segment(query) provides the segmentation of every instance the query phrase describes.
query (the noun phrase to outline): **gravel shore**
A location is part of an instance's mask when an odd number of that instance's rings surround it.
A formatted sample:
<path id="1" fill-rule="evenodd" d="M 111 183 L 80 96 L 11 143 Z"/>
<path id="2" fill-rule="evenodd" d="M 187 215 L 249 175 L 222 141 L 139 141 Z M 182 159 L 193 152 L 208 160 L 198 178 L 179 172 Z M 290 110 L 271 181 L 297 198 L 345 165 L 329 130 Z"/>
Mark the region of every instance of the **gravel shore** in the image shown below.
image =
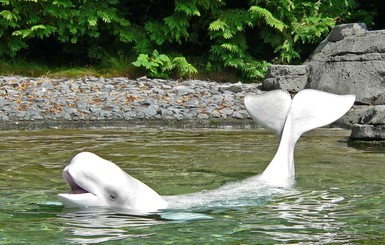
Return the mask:
<path id="1" fill-rule="evenodd" d="M 35 78 L 16 76 L 0 77 L 0 127 L 4 129 L 37 128 L 49 128 L 54 127 L 69 128 L 109 126 L 166 126 L 189 127 L 201 127 L 226 125 L 239 126 L 254 125 L 243 104 L 243 99 L 246 94 L 260 93 L 259 84 L 246 84 L 238 83 L 234 84 L 195 80 L 167 80 L 142 78 L 135 80 L 124 78 L 97 78 L 93 77 L 70 79 L 56 79 L 43 77 Z"/>

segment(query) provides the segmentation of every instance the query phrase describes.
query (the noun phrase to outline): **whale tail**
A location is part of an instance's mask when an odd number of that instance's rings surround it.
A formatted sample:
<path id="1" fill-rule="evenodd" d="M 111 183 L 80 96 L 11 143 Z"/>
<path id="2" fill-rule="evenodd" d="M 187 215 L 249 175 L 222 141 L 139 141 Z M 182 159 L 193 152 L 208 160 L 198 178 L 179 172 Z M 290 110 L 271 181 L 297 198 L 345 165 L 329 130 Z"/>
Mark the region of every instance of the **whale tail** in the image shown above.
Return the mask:
<path id="1" fill-rule="evenodd" d="M 294 148 L 297 141 L 302 134 L 310 130 L 330 124 L 345 114 L 351 107 L 355 100 L 355 95 L 338 95 L 316 90 L 307 89 L 300 91 L 292 100 L 290 95 L 287 91 L 279 90 L 275 90 L 258 95 L 246 96 L 244 101 L 247 111 L 256 122 L 267 128 L 273 130 L 280 140 L 279 146 L 276 154 L 262 175 L 265 180 L 274 185 L 281 185 L 287 182 L 291 177 L 295 176 L 294 159 Z"/>

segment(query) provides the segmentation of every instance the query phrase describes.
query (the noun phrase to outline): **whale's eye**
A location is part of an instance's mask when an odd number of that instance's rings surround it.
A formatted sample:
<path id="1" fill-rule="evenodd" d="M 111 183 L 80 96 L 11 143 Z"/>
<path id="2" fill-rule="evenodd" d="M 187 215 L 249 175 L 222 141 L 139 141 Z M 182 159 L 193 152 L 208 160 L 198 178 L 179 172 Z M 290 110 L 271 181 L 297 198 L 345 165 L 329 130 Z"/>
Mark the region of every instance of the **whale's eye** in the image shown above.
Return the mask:
<path id="1" fill-rule="evenodd" d="M 117 198 L 117 193 L 115 192 L 110 192 L 109 195 L 109 197 L 111 201 L 115 201 Z"/>
<path id="2" fill-rule="evenodd" d="M 111 187 L 106 187 L 104 190 L 105 195 L 106 199 L 112 202 L 114 202 L 118 200 L 119 198 L 119 193 L 115 188 Z"/>

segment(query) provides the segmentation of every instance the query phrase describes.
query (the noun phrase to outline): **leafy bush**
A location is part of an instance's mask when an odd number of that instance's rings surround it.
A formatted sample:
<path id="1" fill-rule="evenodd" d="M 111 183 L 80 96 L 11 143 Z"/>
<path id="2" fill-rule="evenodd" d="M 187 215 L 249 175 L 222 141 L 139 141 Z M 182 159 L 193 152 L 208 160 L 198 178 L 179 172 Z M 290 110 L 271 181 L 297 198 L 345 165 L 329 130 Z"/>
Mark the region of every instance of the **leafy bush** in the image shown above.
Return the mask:
<path id="1" fill-rule="evenodd" d="M 22 1 L 0 0 L 0 58 L 4 59 L 22 54 L 31 55 L 34 51 L 38 55 L 47 47 L 41 43 L 53 44 L 59 54 L 68 53 L 74 58 L 85 56 L 99 63 L 114 56 L 123 57 L 138 58 L 133 64 L 138 67 L 143 67 L 153 76 L 167 77 L 176 74 L 180 76 L 190 76 L 198 71 L 187 60 L 200 60 L 195 66 L 213 71 L 220 71 L 224 69 L 233 69 L 246 78 L 253 79 L 263 77 L 270 62 L 289 63 L 298 62 L 305 58 L 307 45 L 317 45 L 337 22 L 363 20 L 372 22 L 373 12 L 352 11 L 359 6 L 355 0 L 324 0 L 320 1 L 290 0 L 273 1 L 269 0 L 232 1 L 214 0 L 181 0 L 169 1 L 131 0 L 127 1 L 115 0 L 98 1 L 94 0 L 62 0 L 48 1 L 38 0 Z M 152 50 L 162 50 L 163 55 Z"/>
<path id="2" fill-rule="evenodd" d="M 179 75 L 183 77 L 191 75 L 197 72 L 196 68 L 187 62 L 184 57 L 176 57 L 171 60 L 167 55 L 163 54 L 159 54 L 157 50 L 154 50 L 151 56 L 144 54 L 140 54 L 136 61 L 131 64 L 137 67 L 144 67 L 148 72 L 149 77 L 169 78 L 171 72 L 176 70 Z"/>

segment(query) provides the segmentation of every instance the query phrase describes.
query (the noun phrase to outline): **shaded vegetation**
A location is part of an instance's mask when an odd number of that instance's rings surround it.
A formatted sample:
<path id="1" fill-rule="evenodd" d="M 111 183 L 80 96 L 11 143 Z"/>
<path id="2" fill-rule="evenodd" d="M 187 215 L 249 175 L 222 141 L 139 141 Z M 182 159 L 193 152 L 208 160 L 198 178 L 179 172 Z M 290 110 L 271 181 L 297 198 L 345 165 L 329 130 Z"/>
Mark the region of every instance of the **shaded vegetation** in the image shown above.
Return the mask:
<path id="1" fill-rule="evenodd" d="M 37 75 L 60 72 L 66 69 L 90 72 L 94 75 L 113 76 L 117 75 L 163 77 L 199 77 L 224 72 L 250 79 L 258 79 L 263 77 L 267 68 L 270 63 L 294 64 L 302 62 L 314 48 L 329 32 L 335 24 L 360 21 L 373 28 L 377 27 L 375 21 L 381 21 L 382 15 L 378 15 L 384 8 L 382 1 L 344 0 L 325 0 L 321 1 L 287 0 L 274 1 L 268 0 L 251 0 L 247 1 L 193 0 L 158 1 L 136 0 L 125 1 L 115 0 L 96 1 L 92 0 L 66 0 L 44 1 L 40 0 L 22 1 L 0 0 L 0 67 L 2 73 L 11 73 Z"/>

